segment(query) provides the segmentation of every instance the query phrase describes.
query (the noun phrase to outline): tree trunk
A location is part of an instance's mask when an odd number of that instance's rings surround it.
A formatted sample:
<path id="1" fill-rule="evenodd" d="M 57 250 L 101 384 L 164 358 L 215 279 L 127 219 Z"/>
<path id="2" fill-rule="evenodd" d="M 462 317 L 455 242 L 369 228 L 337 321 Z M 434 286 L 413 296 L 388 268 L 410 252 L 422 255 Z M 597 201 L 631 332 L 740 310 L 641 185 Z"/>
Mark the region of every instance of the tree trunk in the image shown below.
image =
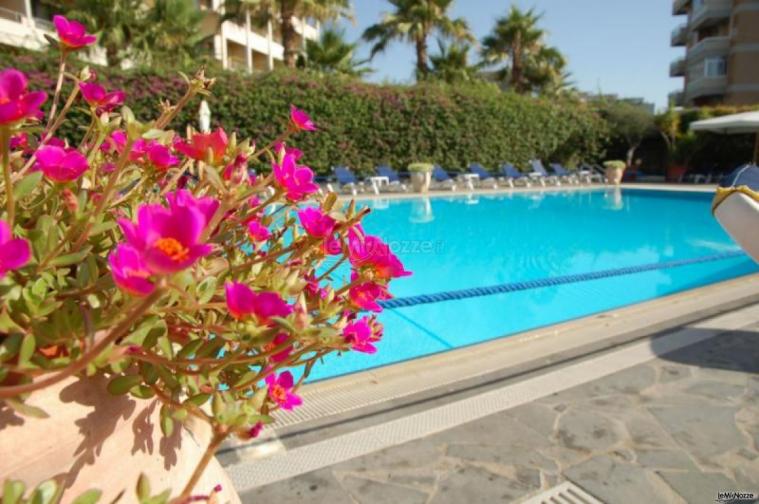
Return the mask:
<path id="1" fill-rule="evenodd" d="M 289 68 L 296 68 L 297 58 L 299 50 L 297 39 L 297 35 L 293 21 L 295 10 L 294 2 L 290 1 L 283 1 L 281 5 L 281 29 L 282 43 L 284 50 L 284 64 Z"/>
<path id="2" fill-rule="evenodd" d="M 626 159 L 626 164 L 627 168 L 628 168 L 632 167 L 634 155 L 639 145 L 640 144 L 636 144 L 630 146 L 627 152 Z"/>
<path id="3" fill-rule="evenodd" d="M 521 37 L 517 34 L 512 51 L 512 63 L 511 80 L 510 85 L 513 90 L 518 93 L 523 93 L 523 63 L 522 58 Z"/>
<path id="4" fill-rule="evenodd" d="M 426 36 L 423 35 L 416 40 L 417 73 L 417 79 L 423 79 L 427 77 L 429 70 L 427 62 L 428 62 L 428 54 L 427 41 Z"/>

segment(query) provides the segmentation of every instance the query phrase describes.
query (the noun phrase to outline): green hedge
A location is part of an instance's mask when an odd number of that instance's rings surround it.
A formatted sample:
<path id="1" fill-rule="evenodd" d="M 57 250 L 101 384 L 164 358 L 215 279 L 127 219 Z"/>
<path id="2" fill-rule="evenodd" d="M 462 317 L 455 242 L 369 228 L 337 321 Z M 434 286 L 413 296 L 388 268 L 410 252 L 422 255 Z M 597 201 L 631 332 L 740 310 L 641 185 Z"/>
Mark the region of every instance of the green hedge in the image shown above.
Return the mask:
<path id="1" fill-rule="evenodd" d="M 299 135 L 295 143 L 306 152 L 306 161 L 321 173 L 327 173 L 332 165 L 345 164 L 364 172 L 383 162 L 402 168 L 415 161 L 435 162 L 452 169 L 460 169 L 475 161 L 494 168 L 506 160 L 523 166 L 532 157 L 569 163 L 599 160 L 607 136 L 606 125 L 590 107 L 581 102 L 555 99 L 549 100 L 504 93 L 488 84 L 455 87 L 437 84 L 409 86 L 373 85 L 350 79 L 303 72 L 263 74 L 251 77 L 232 72 L 219 72 L 213 95 L 208 101 L 212 112 L 212 122 L 262 143 L 272 140 L 282 129 L 291 102 L 309 112 L 320 127 L 319 133 Z M 116 71 L 97 68 L 101 83 L 109 87 L 127 90 L 129 107 L 144 121 L 156 115 L 158 97 L 175 100 L 184 89 L 182 78 L 175 74 L 162 75 L 151 70 Z M 0 54 L 2 67 L 14 66 L 28 73 L 34 87 L 53 90 L 56 66 L 55 57 L 4 50 Z M 81 134 L 85 117 L 80 111 L 62 133 L 74 138 Z M 189 122 L 195 123 L 198 101 L 182 113 L 173 126 L 180 130 Z"/>

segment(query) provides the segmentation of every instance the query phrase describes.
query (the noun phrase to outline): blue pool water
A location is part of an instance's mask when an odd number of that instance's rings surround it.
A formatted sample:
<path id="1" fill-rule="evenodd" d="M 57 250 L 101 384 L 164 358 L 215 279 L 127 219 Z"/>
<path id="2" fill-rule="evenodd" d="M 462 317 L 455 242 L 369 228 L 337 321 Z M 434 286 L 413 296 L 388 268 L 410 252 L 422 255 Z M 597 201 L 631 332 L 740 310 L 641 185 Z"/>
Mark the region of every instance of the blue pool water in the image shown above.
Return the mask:
<path id="1" fill-rule="evenodd" d="M 385 324 L 385 336 L 376 355 L 354 353 L 330 356 L 313 370 L 309 382 L 457 348 L 584 316 L 755 272 L 759 269 L 746 255 L 733 255 L 740 250 L 710 215 L 710 193 L 634 190 L 597 190 L 461 197 L 443 197 L 359 202 L 373 209 L 363 224 L 367 232 L 384 237 L 414 276 L 394 281 L 391 292 L 399 298 L 463 289 L 597 272 L 613 269 L 716 256 L 722 259 L 677 267 L 527 289 L 514 292 L 384 310 L 379 319 Z"/>

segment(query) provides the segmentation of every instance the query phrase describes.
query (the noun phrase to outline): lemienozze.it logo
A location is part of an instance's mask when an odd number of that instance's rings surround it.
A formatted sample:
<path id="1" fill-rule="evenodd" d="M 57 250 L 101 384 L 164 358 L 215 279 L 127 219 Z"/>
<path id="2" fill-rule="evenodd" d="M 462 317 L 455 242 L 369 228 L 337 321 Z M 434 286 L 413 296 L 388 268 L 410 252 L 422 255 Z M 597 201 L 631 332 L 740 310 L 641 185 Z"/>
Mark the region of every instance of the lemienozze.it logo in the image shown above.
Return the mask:
<path id="1" fill-rule="evenodd" d="M 726 492 L 718 492 L 716 502 L 721 504 L 725 504 L 741 502 L 753 502 L 759 500 L 759 494 L 755 492 L 737 491 L 728 491 Z"/>

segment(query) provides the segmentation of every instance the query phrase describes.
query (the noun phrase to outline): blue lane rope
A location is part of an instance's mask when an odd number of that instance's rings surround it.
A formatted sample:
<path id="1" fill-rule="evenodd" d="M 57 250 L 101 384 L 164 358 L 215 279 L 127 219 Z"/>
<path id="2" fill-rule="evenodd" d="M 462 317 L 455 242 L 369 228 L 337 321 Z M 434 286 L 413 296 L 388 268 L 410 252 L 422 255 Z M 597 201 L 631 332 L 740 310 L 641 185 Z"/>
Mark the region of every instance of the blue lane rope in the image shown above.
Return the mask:
<path id="1" fill-rule="evenodd" d="M 604 270 L 594 272 L 554 277 L 482 287 L 443 292 L 378 301 L 383 308 L 397 308 L 455 300 L 487 296 L 586 281 L 658 270 L 663 270 L 697 264 L 717 261 L 746 256 L 743 251 L 732 251 L 723 253 L 699 257 Z"/>

